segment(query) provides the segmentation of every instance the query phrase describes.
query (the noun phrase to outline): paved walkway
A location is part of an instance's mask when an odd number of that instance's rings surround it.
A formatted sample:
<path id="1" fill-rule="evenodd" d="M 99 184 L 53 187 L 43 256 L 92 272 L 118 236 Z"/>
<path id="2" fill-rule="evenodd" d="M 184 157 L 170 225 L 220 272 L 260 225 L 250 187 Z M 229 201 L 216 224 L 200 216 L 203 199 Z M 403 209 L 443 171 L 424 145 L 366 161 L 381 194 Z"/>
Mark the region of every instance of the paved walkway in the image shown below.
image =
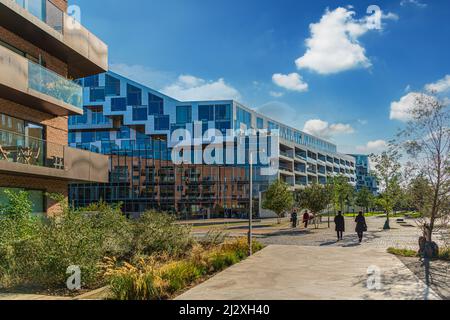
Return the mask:
<path id="1" fill-rule="evenodd" d="M 383 300 L 432 300 L 440 298 L 395 257 L 386 253 L 384 249 L 365 247 L 325 247 L 285 245 L 271 245 L 247 260 L 228 269 L 209 280 L 178 297 L 177 300 L 260 300 L 264 299 L 279 300 L 360 300 L 374 299 Z M 382 290 L 369 290 L 367 284 L 369 267 L 380 268 Z"/>

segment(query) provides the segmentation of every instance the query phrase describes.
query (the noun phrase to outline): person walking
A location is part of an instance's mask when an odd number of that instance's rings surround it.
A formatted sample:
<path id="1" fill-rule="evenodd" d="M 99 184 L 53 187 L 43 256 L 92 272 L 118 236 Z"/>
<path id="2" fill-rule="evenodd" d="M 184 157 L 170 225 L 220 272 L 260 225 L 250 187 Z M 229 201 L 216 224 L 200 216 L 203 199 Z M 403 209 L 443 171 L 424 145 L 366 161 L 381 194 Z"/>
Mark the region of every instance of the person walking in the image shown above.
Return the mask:
<path id="1" fill-rule="evenodd" d="M 297 228 L 298 224 L 298 218 L 297 209 L 294 209 L 291 215 L 292 227 L 293 228 Z"/>
<path id="2" fill-rule="evenodd" d="M 345 221 L 344 216 L 343 216 L 341 211 L 339 211 L 337 216 L 335 217 L 334 221 L 336 226 L 336 230 L 338 239 L 338 241 L 343 240 L 343 234 L 345 231 Z"/>
<path id="3" fill-rule="evenodd" d="M 310 216 L 308 212 L 309 211 L 305 211 L 304 215 L 303 216 L 303 221 L 305 229 L 309 228 L 308 227 L 309 222 L 310 218 Z"/>
<path id="4" fill-rule="evenodd" d="M 356 224 L 356 228 L 355 231 L 357 232 L 359 240 L 359 242 L 360 244 L 363 240 L 364 232 L 366 232 L 368 228 L 367 227 L 366 221 L 364 216 L 361 210 L 355 220 Z"/>

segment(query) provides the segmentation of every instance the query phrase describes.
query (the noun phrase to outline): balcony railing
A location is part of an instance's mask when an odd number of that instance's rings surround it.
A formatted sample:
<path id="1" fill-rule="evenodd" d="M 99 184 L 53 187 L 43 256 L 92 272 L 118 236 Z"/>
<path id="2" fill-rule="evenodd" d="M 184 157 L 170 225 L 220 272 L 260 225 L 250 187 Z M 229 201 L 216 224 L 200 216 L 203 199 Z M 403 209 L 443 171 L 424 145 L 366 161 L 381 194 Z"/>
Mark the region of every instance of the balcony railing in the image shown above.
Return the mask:
<path id="1" fill-rule="evenodd" d="M 56 73 L 45 68 L 31 61 L 28 61 L 28 84 L 30 88 L 34 90 L 76 107 L 82 110 L 83 104 L 83 100 L 82 87 L 74 82 L 64 78 Z"/>
<path id="2" fill-rule="evenodd" d="M 64 170 L 64 146 L 52 143 L 39 139 L 25 135 L 4 130 L 0 130 L 0 161 L 6 161 L 23 164 Z"/>
<path id="3" fill-rule="evenodd" d="M 17 4 L 29 12 L 34 16 L 44 22 L 58 32 L 63 33 L 64 25 L 64 12 L 54 5 L 54 4 L 47 0 L 14 0 Z"/>

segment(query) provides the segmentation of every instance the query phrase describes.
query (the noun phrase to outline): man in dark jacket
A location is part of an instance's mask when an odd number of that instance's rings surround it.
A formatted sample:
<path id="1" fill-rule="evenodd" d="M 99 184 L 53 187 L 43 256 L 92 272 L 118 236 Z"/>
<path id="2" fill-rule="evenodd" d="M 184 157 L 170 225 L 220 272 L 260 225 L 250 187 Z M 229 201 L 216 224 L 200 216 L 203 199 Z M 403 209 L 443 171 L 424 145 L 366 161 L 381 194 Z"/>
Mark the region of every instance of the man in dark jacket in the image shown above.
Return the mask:
<path id="1" fill-rule="evenodd" d="M 356 228 L 355 231 L 357 232 L 360 244 L 362 242 L 364 233 L 365 232 L 367 231 L 367 226 L 365 218 L 362 212 L 359 212 L 359 213 L 355 220 L 356 224 Z"/>
<path id="2" fill-rule="evenodd" d="M 338 241 L 343 240 L 343 232 L 345 232 L 345 221 L 344 216 L 343 216 L 341 211 L 340 210 L 338 214 L 335 218 L 334 221 L 336 226 L 336 230 L 338 239 Z"/>
<path id="3" fill-rule="evenodd" d="M 293 228 L 297 228 L 298 222 L 298 216 L 297 211 L 298 210 L 294 209 L 291 216 L 292 226 Z"/>

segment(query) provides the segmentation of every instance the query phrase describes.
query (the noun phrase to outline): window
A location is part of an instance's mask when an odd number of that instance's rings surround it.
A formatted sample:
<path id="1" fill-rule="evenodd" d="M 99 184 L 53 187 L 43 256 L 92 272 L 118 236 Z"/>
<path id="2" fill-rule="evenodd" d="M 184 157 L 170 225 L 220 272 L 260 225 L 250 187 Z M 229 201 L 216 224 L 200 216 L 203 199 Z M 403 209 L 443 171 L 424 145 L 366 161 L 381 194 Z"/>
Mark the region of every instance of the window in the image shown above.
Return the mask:
<path id="1" fill-rule="evenodd" d="M 263 129 L 264 127 L 264 121 L 263 119 L 258 117 L 257 120 L 257 129 Z"/>
<path id="2" fill-rule="evenodd" d="M 35 213 L 42 213 L 46 211 L 45 208 L 45 195 L 44 191 L 38 190 L 21 189 L 17 188 L 4 188 L 0 187 L 0 206 L 3 206 L 8 204 L 8 200 L 4 192 L 7 189 L 16 192 L 25 191 L 28 193 L 28 197 L 32 204 L 32 212 Z"/>
<path id="3" fill-rule="evenodd" d="M 169 116 L 162 115 L 164 116 L 159 116 L 155 117 L 155 130 L 161 131 L 162 130 L 169 130 L 170 125 L 169 124 Z"/>
<path id="4" fill-rule="evenodd" d="M 118 132 L 117 133 L 117 139 L 130 139 L 131 134 L 130 132 L 130 128 L 126 126 L 122 126 Z"/>
<path id="5" fill-rule="evenodd" d="M 95 132 L 85 131 L 84 130 L 81 134 L 81 143 L 90 143 L 95 142 Z"/>
<path id="6" fill-rule="evenodd" d="M 99 85 L 99 76 L 97 75 L 93 75 L 95 76 L 91 76 L 84 78 L 84 86 L 87 87 L 98 87 Z"/>
<path id="7" fill-rule="evenodd" d="M 141 106 L 142 104 L 142 93 L 141 89 L 129 84 L 127 84 L 127 97 L 128 105 L 137 106 Z"/>
<path id="8" fill-rule="evenodd" d="M 126 109 L 127 103 L 126 98 L 112 98 L 111 101 L 111 111 L 115 112 L 120 111 L 126 111 Z"/>
<path id="9" fill-rule="evenodd" d="M 163 115 L 164 113 L 164 100 L 160 97 L 150 93 L 148 95 L 149 115 Z"/>
<path id="10" fill-rule="evenodd" d="M 214 106 L 212 105 L 200 105 L 198 108 L 199 111 L 198 120 L 201 121 L 205 122 L 210 121 L 214 121 Z"/>
<path id="11" fill-rule="evenodd" d="M 76 133 L 74 132 L 69 132 L 68 135 L 69 144 L 76 143 Z"/>
<path id="12" fill-rule="evenodd" d="M 135 106 L 133 106 L 133 121 L 146 121 L 148 116 L 147 115 L 147 107 Z"/>
<path id="13" fill-rule="evenodd" d="M 90 91 L 90 101 L 93 102 L 101 102 L 105 101 L 105 90 L 102 88 L 92 88 L 91 86 Z"/>
<path id="14" fill-rule="evenodd" d="M 109 141 L 110 139 L 110 132 L 108 131 L 97 131 L 96 134 L 96 141 Z"/>
<path id="15" fill-rule="evenodd" d="M 192 107 L 190 106 L 177 106 L 176 109 L 176 120 L 177 124 L 182 124 L 191 123 L 192 121 Z"/>
<path id="16" fill-rule="evenodd" d="M 105 76 L 105 95 L 108 96 L 120 96 L 120 80 L 113 77 L 107 74 Z"/>
<path id="17" fill-rule="evenodd" d="M 109 119 L 108 118 L 104 116 L 103 112 L 99 111 L 93 111 L 92 114 L 92 124 L 100 125 L 101 124 L 107 124 L 109 123 Z"/>
<path id="18" fill-rule="evenodd" d="M 231 120 L 231 109 L 230 105 L 216 105 L 215 108 L 215 120 L 218 121 Z"/>
<path id="19" fill-rule="evenodd" d="M 240 128 L 240 124 L 244 124 L 249 130 L 251 127 L 251 123 L 252 117 L 251 113 L 241 108 L 237 107 L 236 110 L 237 115 L 236 116 L 236 128 Z"/>

